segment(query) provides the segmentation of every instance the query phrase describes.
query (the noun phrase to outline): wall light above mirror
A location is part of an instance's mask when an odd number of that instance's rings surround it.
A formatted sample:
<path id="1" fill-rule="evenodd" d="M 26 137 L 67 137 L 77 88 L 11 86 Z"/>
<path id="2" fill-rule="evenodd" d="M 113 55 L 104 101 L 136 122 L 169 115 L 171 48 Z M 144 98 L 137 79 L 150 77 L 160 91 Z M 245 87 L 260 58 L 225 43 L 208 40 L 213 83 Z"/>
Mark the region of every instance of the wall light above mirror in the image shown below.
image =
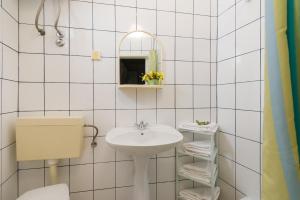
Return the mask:
<path id="1" fill-rule="evenodd" d="M 163 68 L 164 66 L 163 59 L 164 51 L 163 47 L 161 43 L 153 34 L 143 31 L 134 31 L 126 34 L 121 40 L 119 46 L 119 52 L 118 56 L 119 64 L 119 87 L 122 88 L 162 88 L 164 77 L 164 72 Z"/>

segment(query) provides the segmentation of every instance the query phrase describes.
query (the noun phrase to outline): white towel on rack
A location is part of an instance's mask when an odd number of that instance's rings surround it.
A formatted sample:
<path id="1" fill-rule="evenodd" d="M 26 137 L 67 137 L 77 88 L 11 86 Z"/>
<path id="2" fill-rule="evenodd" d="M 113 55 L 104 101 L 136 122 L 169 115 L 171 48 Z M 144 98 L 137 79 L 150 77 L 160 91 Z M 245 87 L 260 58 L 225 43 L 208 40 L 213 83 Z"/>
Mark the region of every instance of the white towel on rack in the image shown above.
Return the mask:
<path id="1" fill-rule="evenodd" d="M 209 162 L 195 162 L 197 163 L 186 164 L 182 166 L 179 170 L 179 174 L 182 176 L 190 178 L 198 182 L 200 182 L 208 185 L 212 184 L 212 178 L 216 176 L 217 168 L 216 164 Z"/>
<path id="2" fill-rule="evenodd" d="M 185 189 L 181 191 L 180 191 L 179 195 L 185 199 L 188 200 L 217 200 L 219 196 L 220 192 L 220 188 L 218 187 L 216 187 L 212 189 L 208 187 L 202 187 L 204 188 L 199 188 Z"/>
<path id="3" fill-rule="evenodd" d="M 212 147 L 211 141 L 209 140 L 203 140 L 201 141 L 197 141 L 185 143 L 182 145 L 183 149 L 183 151 L 192 154 L 200 154 L 198 155 L 203 156 L 207 157 L 211 156 L 212 152 L 211 145 Z"/>
<path id="4" fill-rule="evenodd" d="M 215 123 L 211 123 L 207 125 L 199 125 L 196 123 L 187 122 L 183 123 L 179 125 L 179 129 L 185 131 L 200 132 L 205 133 L 212 134 L 216 133 L 218 129 L 218 125 Z"/>
<path id="5" fill-rule="evenodd" d="M 183 169 L 184 169 L 191 172 L 198 173 L 196 174 L 206 176 L 210 178 L 216 169 L 216 164 L 209 162 L 194 162 L 196 163 L 187 164 L 183 165 Z"/>

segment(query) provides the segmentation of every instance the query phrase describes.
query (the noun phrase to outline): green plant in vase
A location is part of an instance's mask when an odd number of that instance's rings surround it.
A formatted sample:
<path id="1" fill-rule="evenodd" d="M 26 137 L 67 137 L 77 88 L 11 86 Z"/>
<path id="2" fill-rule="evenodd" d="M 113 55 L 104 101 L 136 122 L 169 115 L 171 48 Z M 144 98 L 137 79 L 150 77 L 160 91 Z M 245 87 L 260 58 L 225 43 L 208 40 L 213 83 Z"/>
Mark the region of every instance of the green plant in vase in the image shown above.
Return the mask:
<path id="1" fill-rule="evenodd" d="M 148 84 L 149 85 L 160 85 L 162 81 L 163 79 L 164 81 L 164 73 L 160 71 L 150 71 L 146 73 L 142 78 L 142 80 Z"/>

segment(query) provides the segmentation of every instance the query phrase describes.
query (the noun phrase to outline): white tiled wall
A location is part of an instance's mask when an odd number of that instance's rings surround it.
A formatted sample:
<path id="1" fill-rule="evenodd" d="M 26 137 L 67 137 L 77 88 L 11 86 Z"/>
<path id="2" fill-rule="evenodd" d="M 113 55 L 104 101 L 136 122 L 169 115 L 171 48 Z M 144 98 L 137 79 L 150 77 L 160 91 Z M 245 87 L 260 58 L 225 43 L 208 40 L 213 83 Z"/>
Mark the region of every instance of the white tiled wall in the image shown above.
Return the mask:
<path id="1" fill-rule="evenodd" d="M 46 25 L 46 34 L 44 38 L 39 36 L 34 27 L 34 14 L 40 1 L 36 0 L 20 0 L 20 7 L 19 11 L 20 19 L 20 47 L 19 106 L 20 116 L 38 115 L 80 115 L 85 117 L 87 123 L 99 126 L 101 137 L 97 138 L 99 145 L 94 150 L 89 146 L 93 132 L 86 130 L 86 145 L 83 155 L 80 159 L 65 160 L 59 169 L 60 181 L 69 184 L 72 200 L 131 200 L 133 180 L 133 162 L 131 157 L 114 151 L 105 144 L 104 139 L 105 133 L 110 129 L 116 126 L 129 125 L 142 120 L 152 123 L 163 123 L 175 127 L 182 121 L 198 119 L 205 120 L 216 120 L 216 60 L 217 22 L 216 1 L 204 0 L 88 0 L 84 1 L 62 0 L 62 16 L 60 22 L 61 27 L 66 37 L 66 44 L 62 49 L 55 46 L 56 37 L 53 24 L 56 12 L 56 1 L 46 1 L 40 23 Z M 166 50 L 166 85 L 160 90 L 118 89 L 116 85 L 117 51 L 118 42 L 125 33 L 138 28 L 156 34 L 163 44 Z M 175 200 L 175 158 L 173 150 L 156 156 L 151 159 L 149 172 L 150 176 L 151 200 Z M 44 162 L 28 162 L 19 164 L 19 194 L 34 188 L 48 184 L 48 168 Z M 90 56 L 93 49 L 101 51 L 103 56 L 101 61 L 91 61 Z"/>
<path id="2" fill-rule="evenodd" d="M 0 3 L 0 72 L 0 90 L 1 94 L 0 98 L 1 112 L 0 118 L 1 122 L 1 146 L 0 155 L 1 187 L 1 191 L 0 199 L 5 200 L 15 200 L 17 196 L 17 165 L 16 160 L 14 126 L 14 121 L 18 115 L 18 64 L 18 16 L 18 0 L 2 0 Z"/>
<path id="3" fill-rule="evenodd" d="M 264 49 L 264 0 L 218 0 L 218 52 L 217 59 L 218 63 L 217 70 L 217 120 L 221 127 L 221 132 L 219 140 L 220 154 L 219 159 L 220 167 L 219 184 L 222 190 L 221 195 L 221 200 L 239 200 L 241 196 L 245 195 L 257 200 L 261 198 L 261 157 L 262 131 L 263 92 L 264 74 L 263 76 L 264 63 L 263 59 Z"/>

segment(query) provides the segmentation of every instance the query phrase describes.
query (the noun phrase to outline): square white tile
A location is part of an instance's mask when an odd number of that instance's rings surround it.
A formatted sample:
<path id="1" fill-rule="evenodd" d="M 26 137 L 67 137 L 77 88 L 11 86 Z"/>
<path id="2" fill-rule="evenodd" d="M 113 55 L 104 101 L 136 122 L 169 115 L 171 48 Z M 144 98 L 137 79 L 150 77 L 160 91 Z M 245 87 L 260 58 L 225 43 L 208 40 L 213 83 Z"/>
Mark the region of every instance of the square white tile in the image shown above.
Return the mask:
<path id="1" fill-rule="evenodd" d="M 76 28 L 82 28 L 91 29 L 92 27 L 92 7 L 92 3 L 80 1 L 71 1 L 70 4 L 70 26 Z"/>
<path id="2" fill-rule="evenodd" d="M 2 123 L 1 132 L 2 130 L 1 146 L 2 148 L 6 147 L 12 144 L 16 141 L 15 126 L 15 122 L 17 118 L 17 114 L 15 111 L 14 113 L 2 114 L 2 119 L 1 117 Z"/>
<path id="3" fill-rule="evenodd" d="M 115 200 L 115 189 L 106 189 L 104 190 L 98 190 L 94 192 L 94 195 L 95 199 L 100 199 L 111 200 Z"/>
<path id="4" fill-rule="evenodd" d="M 45 81 L 48 82 L 69 82 L 69 56 L 59 55 L 45 55 Z M 40 63 L 36 65 L 41 65 Z"/>
<path id="5" fill-rule="evenodd" d="M 176 60 L 188 61 L 192 61 L 193 55 L 193 39 L 191 38 L 181 38 L 177 37 L 176 40 Z"/>
<path id="6" fill-rule="evenodd" d="M 171 200 L 175 199 L 175 183 L 173 182 L 168 182 L 166 183 L 158 183 L 157 192 L 157 199 L 160 200 Z"/>
<path id="7" fill-rule="evenodd" d="M 154 90 L 150 90 L 138 89 L 137 92 L 137 108 L 140 109 L 145 109 L 156 108 L 156 91 Z"/>
<path id="8" fill-rule="evenodd" d="M 77 29 L 72 29 L 71 27 L 70 32 L 70 53 L 71 55 L 75 55 L 90 56 L 92 51 L 92 32 L 91 30 Z"/>
<path id="9" fill-rule="evenodd" d="M 236 59 L 234 58 L 226 60 L 218 63 L 218 69 L 217 74 L 218 78 L 217 80 L 218 84 L 234 83 L 236 78 L 235 73 L 236 75 Z"/>
<path id="10" fill-rule="evenodd" d="M 210 10 L 210 2 L 212 1 L 208 0 L 194 0 L 194 14 L 206 15 L 210 15 L 211 11 Z"/>
<path id="11" fill-rule="evenodd" d="M 42 83 L 20 83 L 19 86 L 19 109 L 22 111 L 41 110 L 45 109 L 44 108 L 44 87 Z"/>
<path id="12" fill-rule="evenodd" d="M 72 165 L 85 164 L 89 164 L 93 163 L 93 148 L 91 146 L 92 138 L 90 137 L 85 137 L 84 139 L 82 153 L 81 151 L 81 156 L 78 158 L 74 158 L 70 159 L 70 164 Z"/>
<path id="13" fill-rule="evenodd" d="M 96 139 L 98 144 L 94 151 L 94 161 L 97 162 L 108 162 L 115 161 L 115 150 L 108 145 L 105 140 L 105 137 L 100 137 Z"/>
<path id="14" fill-rule="evenodd" d="M 12 112 L 17 111 L 18 99 L 18 83 L 16 82 L 6 80 L 2 80 L 2 95 L 3 95 L 1 100 L 2 102 L 2 113 Z"/>
<path id="15" fill-rule="evenodd" d="M 114 57 L 115 55 L 115 45 L 116 47 L 115 40 L 115 34 L 111 32 L 105 31 L 94 31 L 94 50 L 99 51 L 100 51 L 103 57 Z"/>
<path id="16" fill-rule="evenodd" d="M 236 8 L 237 21 L 236 22 L 237 28 L 241 28 L 240 27 L 249 23 L 259 18 L 261 13 L 261 11 L 260 7 L 261 1 L 253 1 L 249 2 L 245 1 L 241 1 L 237 3 Z"/>
<path id="17" fill-rule="evenodd" d="M 255 82 L 239 83 L 238 83 L 236 87 L 236 107 L 239 109 L 250 110 L 259 111 L 260 109 L 260 86 L 260 82 L 258 81 Z"/>
<path id="18" fill-rule="evenodd" d="M 157 112 L 157 123 L 161 124 L 165 124 L 171 126 L 171 127 L 175 127 L 175 109 L 158 109 Z"/>
<path id="19" fill-rule="evenodd" d="M 70 195 L 70 199 L 73 200 L 83 200 L 81 199 L 88 200 L 93 200 L 93 192 L 91 191 L 87 191 L 89 192 L 81 192 L 71 193 Z"/>
<path id="20" fill-rule="evenodd" d="M 71 110 L 84 110 L 93 109 L 93 85 L 91 84 L 78 84 L 72 83 L 70 86 L 70 106 Z"/>
<path id="21" fill-rule="evenodd" d="M 43 46 L 43 38 L 37 33 L 35 28 L 33 25 L 21 24 L 20 24 L 19 28 L 19 32 L 22 33 L 19 37 L 19 48 L 20 52 L 31 53 L 43 53 L 44 49 L 43 51 L 44 44 Z"/>
<path id="22" fill-rule="evenodd" d="M 220 37 L 225 36 L 225 35 L 230 33 L 235 30 L 235 7 L 232 7 L 224 13 L 218 17 L 218 36 Z"/>
<path id="23" fill-rule="evenodd" d="M 156 0 L 137 0 L 137 6 L 138 8 L 142 8 L 155 9 L 156 7 Z"/>
<path id="24" fill-rule="evenodd" d="M 118 127 L 127 126 L 131 126 L 135 124 L 136 122 L 136 110 L 117 110 L 116 113 L 116 126 Z"/>
<path id="25" fill-rule="evenodd" d="M 248 196 L 250 198 L 255 199 L 259 199 L 260 197 L 261 180 L 261 176 L 257 173 L 253 171 L 239 165 L 237 165 L 236 168 L 237 177 L 236 184 L 237 189 Z"/>
<path id="26" fill-rule="evenodd" d="M 5 46 L 3 46 L 3 51 L 2 49 L 3 56 L 2 63 L 3 61 L 2 73 L 2 77 L 6 79 L 17 81 L 18 81 L 18 53 L 15 51 Z"/>
<path id="27" fill-rule="evenodd" d="M 222 132 L 228 133 L 234 135 L 235 133 L 235 123 L 236 119 L 235 112 L 233 109 L 223 109 L 219 108 L 217 112 L 218 112 L 218 123 Z"/>
<path id="28" fill-rule="evenodd" d="M 133 184 L 133 180 L 134 166 L 132 161 L 123 161 L 121 162 L 117 162 L 116 167 L 116 185 L 117 187 L 128 186 L 132 186 Z"/>
<path id="29" fill-rule="evenodd" d="M 260 49 L 260 21 L 258 20 L 240 29 L 236 32 L 236 54 L 239 55 L 252 51 Z"/>
<path id="30" fill-rule="evenodd" d="M 237 139 L 236 137 L 236 159 L 237 163 L 241 164 L 259 173 L 261 164 L 260 161 L 261 152 L 260 147 L 260 143 L 244 139 L 238 137 Z"/>
<path id="31" fill-rule="evenodd" d="M 19 56 L 19 80 L 22 81 L 42 82 L 44 81 L 44 66 L 43 68 L 44 62 L 44 56 L 41 54 L 28 54 L 20 53 Z"/>
<path id="32" fill-rule="evenodd" d="M 231 185 L 235 185 L 235 162 L 232 161 L 224 157 L 220 156 L 219 157 L 219 175 L 221 179 L 225 181 Z"/>
<path id="33" fill-rule="evenodd" d="M 115 85 L 113 84 L 95 84 L 94 87 L 94 108 L 97 109 L 115 109 Z"/>
<path id="34" fill-rule="evenodd" d="M 175 11 L 175 0 L 165 0 L 163 1 L 157 1 L 157 8 L 158 10 L 171 11 Z"/>
<path id="35" fill-rule="evenodd" d="M 28 0 L 26 1 L 19 1 L 19 22 L 21 23 L 34 24 L 35 19 L 36 15 L 36 13 L 31 11 L 35 10 L 39 10 L 38 9 L 40 1 L 38 0 Z M 39 19 L 39 24 L 42 24 L 44 20 L 43 15 L 41 15 Z M 11 0 L 7 0 L 9 1 Z"/>
<path id="36" fill-rule="evenodd" d="M 192 0 L 176 0 L 176 11 L 179 12 L 189 13 L 193 13 L 193 11 L 194 1 Z"/>
<path id="37" fill-rule="evenodd" d="M 160 20 L 157 20 L 157 34 L 159 35 L 163 35 L 174 36 L 175 34 L 175 13 L 173 12 L 157 11 L 157 18 Z"/>
<path id="38" fill-rule="evenodd" d="M 175 54 L 175 50 L 174 52 L 175 46 L 175 37 L 162 36 L 158 36 L 158 38 L 162 43 L 163 46 L 165 50 L 165 60 L 174 60 Z"/>
<path id="39" fill-rule="evenodd" d="M 107 30 L 114 31 L 115 29 L 115 8 L 113 5 L 97 4 L 93 4 L 93 28 L 99 30 Z"/>
<path id="40" fill-rule="evenodd" d="M 187 37 L 192 37 L 193 35 L 193 16 L 194 15 L 190 14 L 177 13 L 176 16 L 176 36 Z"/>
<path id="41" fill-rule="evenodd" d="M 20 195 L 30 190 L 36 189 L 36 188 L 45 186 L 44 185 L 44 169 L 32 169 L 28 170 L 21 170 L 19 173 L 19 191 Z"/>
<path id="42" fill-rule="evenodd" d="M 107 163 L 97 163 L 94 168 L 94 189 L 98 189 L 113 188 L 115 185 L 115 162 L 111 162 Z"/>
<path id="43" fill-rule="evenodd" d="M 211 90 L 210 86 L 205 86 L 195 85 L 194 88 L 194 107 L 199 108 L 210 108 L 211 106 Z"/>
<path id="44" fill-rule="evenodd" d="M 174 64 L 176 64 L 176 84 L 193 84 L 193 63 L 191 62 L 186 62 L 178 61 Z"/>
<path id="45" fill-rule="evenodd" d="M 150 33 L 155 34 L 156 32 L 156 26 L 157 28 L 156 19 L 156 12 L 155 10 L 141 9 L 137 9 L 137 25 L 139 30 L 144 30 Z"/>
<path id="46" fill-rule="evenodd" d="M 137 121 L 138 123 L 142 121 L 143 121 L 149 124 L 156 124 L 156 111 L 153 109 L 145 109 L 141 110 L 137 110 Z"/>
<path id="47" fill-rule="evenodd" d="M 157 181 L 160 182 L 174 181 L 175 179 L 175 158 L 173 157 L 169 158 L 158 158 L 157 161 Z"/>
<path id="48" fill-rule="evenodd" d="M 127 7 L 123 7 L 117 6 L 116 9 L 116 30 L 119 31 L 124 32 L 128 32 L 136 29 L 136 9 L 134 8 Z"/>
<path id="49" fill-rule="evenodd" d="M 136 0 L 116 0 L 116 5 L 128 6 L 132 7 L 136 7 Z"/>
<path id="50" fill-rule="evenodd" d="M 175 104 L 175 90 L 174 85 L 165 85 L 163 89 L 158 91 L 157 94 L 157 107 L 160 108 L 174 108 Z"/>
<path id="51" fill-rule="evenodd" d="M 116 108 L 119 109 L 135 109 L 137 105 L 136 98 L 137 93 L 136 90 L 128 88 L 129 89 L 118 89 L 116 92 Z"/>
<path id="52" fill-rule="evenodd" d="M 53 25 L 53 22 L 55 22 L 57 13 L 57 9 L 58 5 L 57 2 L 53 1 L 45 1 L 45 7 L 44 5 L 45 11 L 44 10 L 45 16 L 45 24 L 48 25 Z M 69 26 L 69 1 L 62 1 L 60 2 L 61 10 L 61 14 L 58 25 L 66 27 Z M 31 6 L 38 6 L 38 3 L 34 3 L 36 4 Z M 42 16 L 39 17 L 42 18 Z M 35 10 L 38 8 L 34 9 Z M 33 22 L 32 20 L 31 23 Z"/>
<path id="53" fill-rule="evenodd" d="M 219 136 L 219 154 L 231 160 L 235 160 L 235 150 L 236 152 L 235 145 L 235 137 L 236 136 L 225 133 L 219 133 L 218 138 Z"/>
<path id="54" fill-rule="evenodd" d="M 46 83 L 45 86 L 45 109 L 48 110 L 68 110 L 69 108 L 69 84 L 63 83 Z"/>
<path id="55" fill-rule="evenodd" d="M 261 71 L 260 66 L 261 62 L 260 51 L 256 51 L 251 53 L 240 56 L 236 58 L 236 78 L 237 82 L 251 81 L 260 80 L 261 76 Z"/>
<path id="56" fill-rule="evenodd" d="M 124 187 L 122 188 L 117 188 L 116 191 L 116 200 L 132 200 L 133 198 L 133 187 Z"/>
<path id="57" fill-rule="evenodd" d="M 79 165 L 71 166 L 70 169 L 70 192 L 77 192 L 81 191 L 92 190 L 93 188 L 93 165 L 91 164 L 87 164 L 85 165 Z"/>
<path id="58" fill-rule="evenodd" d="M 211 68 L 210 63 L 202 62 L 195 62 L 193 63 L 194 67 L 193 75 L 194 77 L 194 84 L 210 84 L 211 82 L 211 78 L 210 76 L 211 72 Z"/>
<path id="59" fill-rule="evenodd" d="M 92 60 L 88 57 L 76 56 L 71 56 L 70 59 L 70 80 L 71 82 L 84 83 L 93 83 L 93 64 Z"/>
<path id="60" fill-rule="evenodd" d="M 101 128 L 99 135 L 103 136 L 110 130 L 115 127 L 115 111 L 113 110 L 96 110 L 94 111 L 95 125 L 96 125 Z"/>
<path id="61" fill-rule="evenodd" d="M 12 16 L 16 19 L 18 19 L 18 8 L 19 4 L 17 3 L 20 1 L 16 0 L 3 0 L 2 3 L 3 8 Z"/>
<path id="62" fill-rule="evenodd" d="M 218 94 L 217 92 L 218 103 L 218 107 L 223 108 L 235 108 L 235 96 L 236 94 L 235 89 L 235 85 L 233 84 L 228 84 L 224 85 L 219 85 L 217 86 Z"/>
<path id="63" fill-rule="evenodd" d="M 192 42 L 194 42 L 194 54 L 193 59 L 196 61 L 210 62 L 210 56 L 211 58 L 210 52 L 212 48 L 210 44 L 210 40 L 202 39 L 196 39 Z"/>
<path id="64" fill-rule="evenodd" d="M 214 24 L 211 24 L 211 18 L 207 16 L 194 15 L 194 29 L 193 27 L 194 33 L 194 37 L 199 38 L 201 38 L 210 39 L 211 27 Z"/>
<path id="65" fill-rule="evenodd" d="M 115 69 L 116 68 L 115 59 L 113 58 L 103 58 L 102 60 L 98 62 L 94 62 L 94 82 L 97 83 L 115 83 L 115 78 L 116 74 Z"/>
<path id="66" fill-rule="evenodd" d="M 226 59 L 231 58 L 235 56 L 235 33 L 232 33 L 223 37 L 218 40 L 218 61 L 221 61 Z"/>

